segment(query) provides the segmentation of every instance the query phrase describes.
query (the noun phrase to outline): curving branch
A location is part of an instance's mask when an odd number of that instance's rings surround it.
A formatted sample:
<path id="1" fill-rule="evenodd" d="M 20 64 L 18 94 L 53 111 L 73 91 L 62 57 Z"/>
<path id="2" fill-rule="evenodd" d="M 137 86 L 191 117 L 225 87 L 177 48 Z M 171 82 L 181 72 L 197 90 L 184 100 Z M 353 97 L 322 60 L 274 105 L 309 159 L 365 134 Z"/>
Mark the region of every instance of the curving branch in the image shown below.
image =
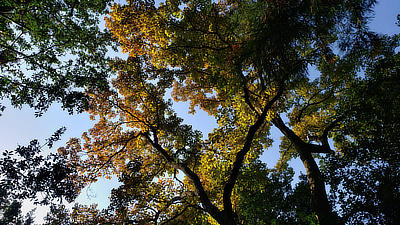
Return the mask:
<path id="1" fill-rule="evenodd" d="M 223 198 L 224 212 L 227 218 L 232 218 L 233 220 L 234 214 L 231 199 L 233 189 L 238 177 L 240 169 L 243 163 L 243 161 L 246 155 L 250 150 L 252 145 L 252 142 L 256 133 L 264 123 L 266 119 L 268 111 L 271 109 L 274 104 L 283 94 L 283 90 L 279 88 L 278 92 L 264 107 L 261 114 L 258 117 L 257 121 L 252 125 L 250 127 L 247 133 L 244 146 L 236 155 L 236 157 L 232 167 L 230 173 L 228 180 L 224 188 Z"/>
<path id="2" fill-rule="evenodd" d="M 220 224 L 224 224 L 224 217 L 222 213 L 216 206 L 212 204 L 202 184 L 200 177 L 184 163 L 180 163 L 176 162 L 172 156 L 158 143 L 158 139 L 157 134 L 153 130 L 153 140 L 148 134 L 144 134 L 145 137 L 150 143 L 164 158 L 171 167 L 178 170 L 182 171 L 193 184 L 195 188 L 195 193 L 199 198 L 203 206 L 204 210 L 208 212 L 213 218 L 217 220 Z"/>
<path id="3" fill-rule="evenodd" d="M 125 151 L 129 142 L 134 139 L 138 138 L 140 136 L 144 134 L 140 132 L 135 135 L 125 140 L 124 140 L 117 142 L 113 142 L 103 147 L 105 148 L 109 146 L 112 146 L 113 144 L 117 144 L 125 142 L 121 149 L 114 153 L 110 156 L 109 155 L 107 161 L 99 165 L 101 167 L 96 170 L 98 171 L 103 168 L 112 161 L 112 159 L 118 155 L 119 154 Z"/>
<path id="4" fill-rule="evenodd" d="M 331 153 L 332 151 L 328 143 L 327 138 L 327 133 L 325 137 L 326 141 L 321 141 L 322 145 L 318 145 L 305 142 L 288 127 L 285 124 L 280 116 L 278 114 L 272 121 L 272 122 L 293 144 L 297 149 L 305 149 L 311 153 Z"/>
<path id="5" fill-rule="evenodd" d="M 311 106 L 320 104 L 324 102 L 333 96 L 333 92 L 329 92 L 325 97 L 320 100 L 315 102 L 310 102 L 314 99 L 313 98 L 320 94 L 321 90 L 319 91 L 313 95 L 311 97 L 307 102 L 305 106 L 299 110 L 299 112 L 295 119 L 296 122 L 300 122 L 302 116 L 305 110 L 306 110 Z"/>
<path id="6" fill-rule="evenodd" d="M 250 91 L 247 87 L 246 82 L 247 84 L 246 78 L 243 73 L 243 71 L 239 68 L 237 68 L 239 74 L 241 78 L 244 94 L 244 98 L 246 103 L 252 111 L 256 113 L 258 117 L 260 114 L 255 108 L 251 102 L 250 99 Z"/>

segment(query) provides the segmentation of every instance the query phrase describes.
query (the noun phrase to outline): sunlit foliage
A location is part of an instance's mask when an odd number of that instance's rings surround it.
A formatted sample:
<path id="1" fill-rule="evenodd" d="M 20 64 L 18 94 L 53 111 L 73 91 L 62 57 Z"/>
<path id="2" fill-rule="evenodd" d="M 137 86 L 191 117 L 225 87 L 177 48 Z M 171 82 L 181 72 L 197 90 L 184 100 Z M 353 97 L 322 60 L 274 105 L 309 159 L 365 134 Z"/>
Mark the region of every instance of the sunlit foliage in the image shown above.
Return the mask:
<path id="1" fill-rule="evenodd" d="M 231 224 L 302 223 L 339 224 L 351 221 L 348 216 L 359 208 L 349 203 L 339 212 L 332 206 L 325 188 L 325 182 L 330 181 L 334 191 L 343 180 L 344 192 L 354 191 L 348 184 L 359 172 L 348 173 L 335 163 L 334 158 L 341 163 L 351 160 L 351 153 L 369 162 L 363 155 L 370 149 L 369 143 L 379 143 L 372 148 L 379 149 L 385 135 L 380 131 L 374 133 L 381 121 L 399 123 L 391 118 L 396 118 L 396 104 L 392 104 L 393 113 L 379 113 L 380 103 L 397 101 L 395 91 L 383 88 L 396 73 L 398 64 L 396 49 L 399 45 L 397 36 L 390 37 L 376 34 L 367 27 L 375 1 L 181 1 L 177 0 L 165 1 L 158 6 L 151 0 L 138 0 L 112 6 L 107 25 L 115 39 L 129 56 L 126 60 L 116 59 L 109 65 L 119 73 L 111 82 L 113 87 L 107 90 L 92 89 L 87 92 L 91 96 L 89 113 L 98 123 L 80 138 L 71 139 L 59 152 L 71 167 L 79 169 L 80 177 L 74 180 L 76 186 L 81 187 L 103 177 L 117 176 L 123 184 L 112 192 L 110 209 L 114 217 L 132 224 Z M 190 114 L 202 109 L 217 120 L 217 127 L 206 137 L 184 122 L 174 111 L 173 100 L 190 102 Z M 270 129 L 273 125 L 282 133 L 281 158 L 272 172 L 258 161 L 261 154 L 271 146 Z M 304 180 L 293 190 L 289 185 L 292 173 L 286 162 L 298 156 L 307 171 L 308 186 Z M 389 158 L 384 155 L 391 151 L 398 155 L 397 141 L 387 150 L 382 150 L 372 159 Z M 376 83 L 384 95 L 376 95 L 357 88 L 363 85 L 372 89 Z M 379 112 L 365 113 L 360 112 L 361 103 L 368 105 Z M 393 69 L 385 71 L 383 63 L 393 62 Z M 382 212 L 388 219 L 395 211 L 387 212 L 383 208 Z M 315 158 L 322 159 L 324 175 Z M 382 185 L 398 193 L 393 187 L 398 183 Z M 308 70 L 313 65 L 316 71 L 311 77 Z M 351 176 L 345 180 L 340 171 Z M 298 199 L 310 199 L 306 205 Z M 396 176 L 389 167 L 386 173 Z M 395 165 L 399 160 L 393 159 L 390 165 Z M 339 182 L 333 182 L 336 177 L 340 177 Z M 166 94 L 172 92 L 172 99 Z M 377 181 L 383 178 L 375 175 Z"/>

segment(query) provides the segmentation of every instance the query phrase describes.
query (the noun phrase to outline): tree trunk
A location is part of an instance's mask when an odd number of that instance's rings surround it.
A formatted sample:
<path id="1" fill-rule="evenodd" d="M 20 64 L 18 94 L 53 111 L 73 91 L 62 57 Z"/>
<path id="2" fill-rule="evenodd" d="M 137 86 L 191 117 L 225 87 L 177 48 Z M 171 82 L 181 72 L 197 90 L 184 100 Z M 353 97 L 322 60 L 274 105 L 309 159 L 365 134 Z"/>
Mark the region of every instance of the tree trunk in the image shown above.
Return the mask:
<path id="1" fill-rule="evenodd" d="M 321 225 L 335 225 L 340 224 L 339 219 L 336 213 L 332 209 L 329 203 L 326 192 L 324 181 L 320 171 L 312 155 L 313 152 L 327 153 L 330 152 L 329 146 L 311 144 L 307 143 L 302 140 L 290 129 L 286 126 L 279 116 L 272 121 L 275 126 L 290 140 L 297 150 L 304 165 L 306 170 L 311 193 L 311 206 L 313 210 L 316 214 L 317 218 Z"/>
<path id="2" fill-rule="evenodd" d="M 331 225 L 329 224 L 335 225 L 339 224 L 338 217 L 331 207 L 328 200 L 325 187 L 324 181 L 319 169 L 311 153 L 308 149 L 304 149 L 296 148 L 305 167 L 307 172 L 307 175 L 311 193 L 311 206 L 313 210 L 316 214 L 317 218 L 321 225 Z"/>

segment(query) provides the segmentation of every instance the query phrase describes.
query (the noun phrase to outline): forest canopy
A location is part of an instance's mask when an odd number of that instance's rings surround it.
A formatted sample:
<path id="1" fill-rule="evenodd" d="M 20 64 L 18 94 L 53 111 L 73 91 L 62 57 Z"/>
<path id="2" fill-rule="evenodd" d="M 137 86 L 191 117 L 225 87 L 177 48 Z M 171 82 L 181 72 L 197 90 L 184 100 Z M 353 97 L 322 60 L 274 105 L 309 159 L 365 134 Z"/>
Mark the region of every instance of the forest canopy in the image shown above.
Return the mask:
<path id="1" fill-rule="evenodd" d="M 51 197 L 69 196 L 71 201 L 86 186 L 102 178 L 118 177 L 121 185 L 112 190 L 109 208 L 100 210 L 93 206 L 76 205 L 71 212 L 63 206 L 51 208 L 44 224 L 320 224 L 400 224 L 399 139 L 400 74 L 399 35 L 378 34 L 369 28 L 376 0 L 339 1 L 232 0 L 228 1 L 191 0 L 187 1 L 172 0 L 159 3 L 149 0 L 129 0 L 125 3 L 113 3 L 106 18 L 107 31 L 100 34 L 97 26 L 93 27 L 84 10 L 98 5 L 89 1 L 79 9 L 80 1 L 62 2 L 67 8 L 57 8 L 55 15 L 68 15 L 58 12 L 62 9 L 70 15 L 84 15 L 82 27 L 73 26 L 64 32 L 71 35 L 77 32 L 87 38 L 73 37 L 80 45 L 66 45 L 89 63 L 82 63 L 73 71 L 63 65 L 62 58 L 49 62 L 60 66 L 60 70 L 35 65 L 43 62 L 38 59 L 27 62 L 52 81 L 48 85 L 70 88 L 64 84 L 82 87 L 84 91 L 49 95 L 45 105 L 54 100 L 61 100 L 73 109 L 77 107 L 88 112 L 96 124 L 79 138 L 71 138 L 52 159 L 47 171 L 62 171 L 63 179 L 47 181 L 57 190 L 62 186 L 66 192 L 47 191 Z M 206 112 L 218 122 L 211 133 L 205 134 L 189 125 L 175 112 L 174 102 L 189 102 L 189 113 Z M 13 72 L 14 59 L 24 48 L 15 30 L 30 31 L 23 26 L 10 25 L 10 16 L 4 26 L 11 34 L 2 51 L 11 54 L 2 68 Z M 275 165 L 267 165 L 260 158 L 264 151 L 272 150 L 271 130 L 273 126 L 281 133 L 280 158 Z M 108 59 L 104 50 L 113 43 L 119 46 L 129 57 Z M 293 185 L 294 173 L 288 161 L 299 158 L 306 172 Z M 18 92 L 13 89 L 0 89 L 6 98 L 17 99 L 32 92 Z M 36 42 L 54 46 L 58 37 L 55 33 Z M 29 104 L 37 109 L 44 109 L 31 98 L 22 99 L 14 104 Z M 106 12 L 108 1 L 91 12 Z M 10 82 L 18 77 L 12 73 L 1 79 Z M 81 98 L 85 99 L 84 107 L 70 103 Z M 48 23 L 63 28 L 64 24 L 56 20 Z M 38 91 L 49 94 L 43 86 L 34 86 Z M 8 200 L 3 202 L 10 209 L 12 201 Z M 82 76 L 74 76 L 82 70 Z M 21 156 L 30 159 L 27 154 Z"/>

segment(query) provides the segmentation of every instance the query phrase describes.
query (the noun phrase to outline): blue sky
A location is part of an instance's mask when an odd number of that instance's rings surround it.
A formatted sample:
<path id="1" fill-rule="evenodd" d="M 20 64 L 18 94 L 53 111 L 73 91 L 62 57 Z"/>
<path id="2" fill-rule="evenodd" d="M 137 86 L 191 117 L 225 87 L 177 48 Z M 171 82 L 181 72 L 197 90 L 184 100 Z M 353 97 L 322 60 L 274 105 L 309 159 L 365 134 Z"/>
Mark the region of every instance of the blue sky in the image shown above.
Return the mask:
<path id="1" fill-rule="evenodd" d="M 42 143 L 58 129 L 63 126 L 67 126 L 67 130 L 62 140 L 56 144 L 52 150 L 56 150 L 58 146 L 62 146 L 70 137 L 80 137 L 83 132 L 86 131 L 94 125 L 94 121 L 89 120 L 88 114 L 84 113 L 70 116 L 67 112 L 61 110 L 60 106 L 57 103 L 50 107 L 49 111 L 39 118 L 35 118 L 33 110 L 26 107 L 19 109 L 13 109 L 8 103 L 6 99 L 0 102 L 7 107 L 0 119 L 1 128 L 0 131 L 0 153 L 5 149 L 14 149 L 19 145 L 27 145 L 33 139 L 37 139 Z M 384 0 L 377 4 L 375 9 L 376 13 L 375 17 L 370 26 L 375 31 L 388 34 L 400 33 L 400 29 L 396 24 L 396 18 L 400 11 L 400 0 Z M 91 186 L 90 191 L 84 190 L 78 201 L 85 204 L 98 203 L 100 207 L 107 207 L 111 188 L 115 186 L 115 182 L 105 181 L 101 181 Z M 192 124 L 194 128 L 203 131 L 205 136 L 212 130 L 215 124 L 214 120 L 206 115 L 206 113 L 198 111 L 197 115 L 187 115 L 188 105 L 184 103 L 175 104 L 177 112 L 184 118 L 186 123 Z M 278 157 L 278 144 L 277 143 L 265 153 L 262 158 L 271 168 L 275 164 Z M 296 159 L 291 164 L 296 171 L 304 170 L 300 160 Z M 275 129 L 272 136 L 274 140 L 278 143 L 280 138 L 279 132 Z M 88 195 L 93 196 L 88 199 Z M 38 213 L 38 220 L 40 216 Z"/>

